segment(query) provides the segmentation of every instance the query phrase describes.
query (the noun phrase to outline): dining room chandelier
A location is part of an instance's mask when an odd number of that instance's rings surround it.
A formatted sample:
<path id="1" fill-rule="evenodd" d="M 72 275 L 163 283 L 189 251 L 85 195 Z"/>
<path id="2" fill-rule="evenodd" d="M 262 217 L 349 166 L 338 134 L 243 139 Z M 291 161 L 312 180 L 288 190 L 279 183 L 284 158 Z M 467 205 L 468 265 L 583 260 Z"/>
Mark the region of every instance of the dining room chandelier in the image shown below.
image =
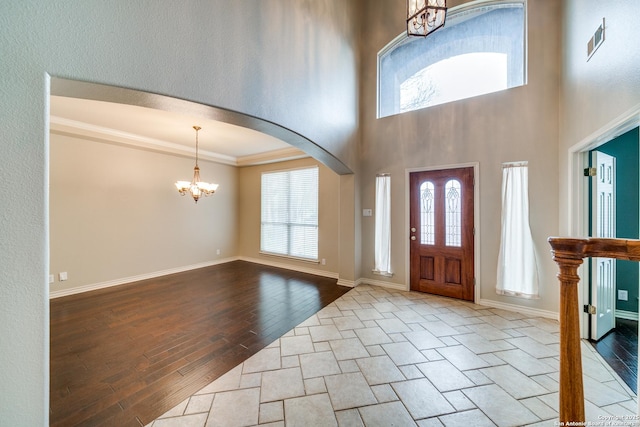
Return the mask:
<path id="1" fill-rule="evenodd" d="M 420 36 L 425 37 L 435 31 L 444 26 L 447 12 L 446 0 L 407 0 L 407 36 Z"/>
<path id="2" fill-rule="evenodd" d="M 193 128 L 196 132 L 196 151 L 195 164 L 193 178 L 191 181 L 177 181 L 175 185 L 177 189 L 182 196 L 190 193 L 196 204 L 201 196 L 208 196 L 215 193 L 218 187 L 218 184 L 203 182 L 200 177 L 200 169 L 198 165 L 198 133 L 201 128 L 200 126 L 193 126 Z"/>

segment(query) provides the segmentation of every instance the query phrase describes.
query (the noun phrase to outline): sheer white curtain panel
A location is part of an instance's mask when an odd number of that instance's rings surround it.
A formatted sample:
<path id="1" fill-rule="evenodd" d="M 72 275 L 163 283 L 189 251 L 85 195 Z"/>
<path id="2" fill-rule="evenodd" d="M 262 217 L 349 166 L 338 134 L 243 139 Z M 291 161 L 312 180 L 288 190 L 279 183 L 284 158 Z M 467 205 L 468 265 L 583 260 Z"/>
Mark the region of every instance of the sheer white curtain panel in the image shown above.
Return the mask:
<path id="1" fill-rule="evenodd" d="M 528 181 L 528 162 L 523 162 L 503 163 L 501 240 L 497 273 L 497 283 L 496 290 L 498 294 L 516 296 L 526 298 L 538 298 L 539 288 L 539 282 L 534 244 L 530 228 L 529 218 Z"/>
<path id="2" fill-rule="evenodd" d="M 390 242 L 391 234 L 391 221 L 390 216 L 391 212 L 390 193 L 390 175 L 386 174 L 376 176 L 375 222 L 375 236 L 374 273 L 388 276 L 392 276 L 391 265 L 391 246 Z"/>

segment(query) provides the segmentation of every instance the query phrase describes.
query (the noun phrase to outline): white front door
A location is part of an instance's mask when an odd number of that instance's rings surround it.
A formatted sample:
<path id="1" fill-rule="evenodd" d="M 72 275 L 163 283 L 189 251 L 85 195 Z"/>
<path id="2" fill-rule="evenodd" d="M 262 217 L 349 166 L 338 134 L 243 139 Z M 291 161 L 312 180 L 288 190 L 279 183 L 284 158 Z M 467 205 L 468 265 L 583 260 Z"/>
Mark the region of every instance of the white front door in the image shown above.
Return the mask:
<path id="1" fill-rule="evenodd" d="M 592 186 L 592 231 L 593 237 L 616 238 L 615 215 L 615 157 L 594 150 L 591 163 L 596 166 L 596 176 Z M 592 289 L 591 302 L 596 308 L 596 313 L 592 315 L 591 334 L 591 339 L 598 340 L 615 327 L 616 264 L 614 259 L 606 258 L 593 258 L 591 276 Z"/>

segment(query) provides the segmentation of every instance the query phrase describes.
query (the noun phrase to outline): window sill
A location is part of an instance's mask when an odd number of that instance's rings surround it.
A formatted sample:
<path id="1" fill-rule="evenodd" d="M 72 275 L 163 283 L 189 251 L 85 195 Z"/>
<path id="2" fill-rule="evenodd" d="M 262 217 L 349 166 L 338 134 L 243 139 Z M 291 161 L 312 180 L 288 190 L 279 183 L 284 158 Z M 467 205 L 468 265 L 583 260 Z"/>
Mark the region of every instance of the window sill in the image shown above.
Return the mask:
<path id="1" fill-rule="evenodd" d="M 261 251 L 258 253 L 261 255 L 277 258 L 282 258 L 297 261 L 309 263 L 314 264 L 319 264 L 320 260 L 319 259 L 315 259 L 305 258 L 293 256 L 274 253 Z"/>

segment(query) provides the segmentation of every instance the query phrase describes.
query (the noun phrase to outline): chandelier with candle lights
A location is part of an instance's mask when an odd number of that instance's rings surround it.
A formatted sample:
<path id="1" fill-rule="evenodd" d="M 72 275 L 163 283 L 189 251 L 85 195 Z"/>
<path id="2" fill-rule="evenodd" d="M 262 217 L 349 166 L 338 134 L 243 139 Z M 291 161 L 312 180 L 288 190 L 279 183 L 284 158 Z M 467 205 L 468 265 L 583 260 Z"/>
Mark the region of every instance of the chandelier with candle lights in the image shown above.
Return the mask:
<path id="1" fill-rule="evenodd" d="M 408 36 L 420 36 L 425 37 L 435 31 L 444 26 L 447 12 L 446 0 L 407 0 L 407 32 Z"/>
<path id="2" fill-rule="evenodd" d="M 218 187 L 218 184 L 203 182 L 200 177 L 200 169 L 198 165 L 198 131 L 202 128 L 198 126 L 193 126 L 193 128 L 196 132 L 196 152 L 194 172 L 193 179 L 190 181 L 177 181 L 175 185 L 180 194 L 183 195 L 190 194 L 196 203 L 197 203 L 201 196 L 208 196 L 215 193 Z"/>

